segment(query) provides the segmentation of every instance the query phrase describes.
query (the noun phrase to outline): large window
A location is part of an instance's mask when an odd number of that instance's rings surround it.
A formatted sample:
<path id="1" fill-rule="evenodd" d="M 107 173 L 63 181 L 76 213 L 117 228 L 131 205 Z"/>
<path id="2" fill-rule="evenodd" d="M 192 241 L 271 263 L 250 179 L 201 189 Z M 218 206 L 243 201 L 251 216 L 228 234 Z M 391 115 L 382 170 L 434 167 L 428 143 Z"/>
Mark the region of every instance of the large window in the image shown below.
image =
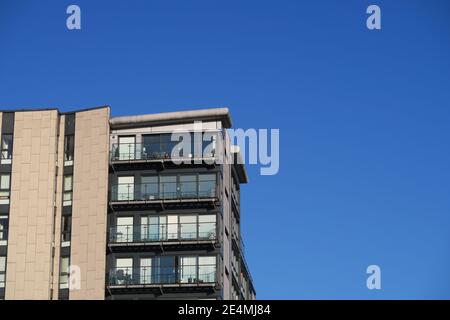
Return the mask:
<path id="1" fill-rule="evenodd" d="M 173 146 L 177 144 L 177 142 L 171 140 L 171 134 L 155 134 L 151 135 L 143 135 L 142 138 L 143 142 L 142 147 L 142 157 L 145 159 L 169 159 L 171 156 Z"/>
<path id="2" fill-rule="evenodd" d="M 182 175 L 178 178 L 180 179 L 180 187 L 181 197 L 184 198 L 196 198 L 197 196 L 197 176 L 195 175 Z"/>
<path id="3" fill-rule="evenodd" d="M 214 283 L 216 279 L 216 256 L 164 256 L 148 257 L 142 256 L 138 262 L 139 266 L 133 267 L 133 258 L 129 257 L 116 258 L 115 262 L 115 266 L 111 271 L 109 277 L 110 284 L 115 285 L 144 284 L 163 284 L 182 283 L 186 284 L 191 283 Z"/>
<path id="4" fill-rule="evenodd" d="M 216 237 L 216 215 L 199 215 L 198 218 L 198 238 L 201 239 L 215 239 Z"/>
<path id="5" fill-rule="evenodd" d="M 122 285 L 124 285 L 131 284 L 133 279 L 133 259 L 131 258 L 120 258 L 116 259 L 116 267 L 114 271 L 113 269 L 113 284 Z"/>
<path id="6" fill-rule="evenodd" d="M 184 215 L 179 217 L 180 223 L 180 238 L 183 239 L 196 239 L 197 237 L 197 216 L 184 216 Z"/>
<path id="7" fill-rule="evenodd" d="M 8 234 L 8 216 L 0 216 L 0 246 L 3 246 L 7 244 Z"/>
<path id="8" fill-rule="evenodd" d="M 8 174 L 1 174 L 0 177 L 0 204 L 9 204 L 10 194 L 10 175 Z"/>
<path id="9" fill-rule="evenodd" d="M 203 256 L 198 258 L 198 263 L 199 267 L 198 272 L 198 276 L 199 282 L 215 282 L 216 270 L 216 257 L 214 256 Z"/>
<path id="10" fill-rule="evenodd" d="M 141 179 L 141 194 L 143 199 L 146 200 L 153 200 L 158 199 L 158 177 L 156 176 L 142 176 Z"/>
<path id="11" fill-rule="evenodd" d="M 175 261 L 175 257 L 154 257 L 152 263 L 153 267 L 152 271 L 153 277 L 153 283 L 176 283 Z"/>
<path id="12" fill-rule="evenodd" d="M 11 134 L 4 134 L 2 135 L 1 144 L 1 164 L 9 164 L 11 163 L 12 155 L 13 135 Z"/>
<path id="13" fill-rule="evenodd" d="M 5 282 L 6 264 L 6 257 L 4 256 L 0 256 L 0 288 L 4 288 L 5 286 Z"/>
<path id="14" fill-rule="evenodd" d="M 69 274 L 70 258 L 68 257 L 61 257 L 60 262 L 60 272 L 59 283 L 60 289 L 65 289 L 69 288 Z"/>
<path id="15" fill-rule="evenodd" d="M 118 217 L 117 219 L 116 232 L 116 242 L 132 242 L 133 240 L 133 217 Z"/>
<path id="16" fill-rule="evenodd" d="M 168 217 L 167 215 L 168 229 L 168 238 L 169 240 L 174 239 L 178 239 L 178 216 L 176 215 L 169 215 Z"/>
<path id="17" fill-rule="evenodd" d="M 146 200 L 144 201 L 159 200 L 184 199 L 209 198 L 216 198 L 216 173 L 206 174 L 201 174 L 161 175 L 141 176 L 141 183 L 135 184 L 135 178 L 132 176 L 124 176 L 118 177 L 118 184 L 113 186 L 112 200 L 123 201 Z"/>
<path id="18" fill-rule="evenodd" d="M 178 141 L 172 141 L 172 137 L 171 133 L 143 135 L 142 138 L 142 159 L 169 159 L 174 151 L 174 147 L 184 138 L 184 134 L 188 135 L 190 141 L 188 150 L 175 150 L 175 154 L 187 158 L 202 157 L 204 152 L 206 157 L 212 157 L 216 154 L 217 137 L 217 133 L 211 132 L 205 133 L 200 137 L 200 141 L 193 141 L 198 138 L 191 132 L 179 132 L 183 134 Z M 194 144 L 198 142 L 198 148 L 194 148 Z M 204 138 L 207 141 L 203 141 Z"/>
<path id="19" fill-rule="evenodd" d="M 141 258 L 140 261 L 140 284 L 151 284 L 152 282 L 152 258 Z"/>
<path id="20" fill-rule="evenodd" d="M 74 135 L 67 135 L 65 136 L 64 147 L 64 165 L 67 166 L 73 165 L 74 155 Z"/>
<path id="21" fill-rule="evenodd" d="M 125 201 L 123 200 L 129 201 L 134 200 L 134 176 L 123 176 L 118 178 L 117 199 L 120 201 Z"/>
<path id="22" fill-rule="evenodd" d="M 157 215 L 141 216 L 139 221 L 135 226 L 133 222 L 133 217 L 118 217 L 115 225 L 110 228 L 110 239 L 113 243 L 130 242 L 143 242 L 198 239 L 203 240 L 212 240 L 216 239 L 216 215 L 186 215 Z"/>
<path id="23" fill-rule="evenodd" d="M 134 160 L 136 157 L 136 148 L 135 137 L 133 136 L 122 136 L 124 137 L 119 137 L 119 142 L 118 151 L 119 155 L 118 156 L 119 160 Z"/>
<path id="24" fill-rule="evenodd" d="M 160 179 L 160 187 L 161 197 L 164 199 L 173 199 L 177 198 L 177 177 L 175 176 L 161 176 Z"/>
<path id="25" fill-rule="evenodd" d="M 71 224 L 72 220 L 71 216 L 63 215 L 62 218 L 61 238 L 61 245 L 62 247 L 66 247 L 70 246 L 71 236 Z"/>
<path id="26" fill-rule="evenodd" d="M 167 240 L 168 236 L 167 217 L 165 216 L 150 216 L 146 217 L 141 217 L 141 241 L 158 241 Z"/>
<path id="27" fill-rule="evenodd" d="M 199 257 L 180 257 L 179 264 L 179 275 L 181 283 L 210 283 L 215 282 L 216 276 L 216 256 L 201 256 Z"/>
<path id="28" fill-rule="evenodd" d="M 64 191 L 63 192 L 63 206 L 70 206 L 72 205 L 73 185 L 73 176 L 71 175 L 66 175 L 65 177 L 64 175 L 63 187 Z"/>
<path id="29" fill-rule="evenodd" d="M 202 174 L 200 175 L 199 176 L 199 187 L 198 185 L 199 191 L 199 196 L 202 197 L 214 197 L 216 193 L 215 189 L 216 181 L 216 175 L 214 174 Z"/>
<path id="30" fill-rule="evenodd" d="M 197 281 L 197 257 L 180 257 L 179 266 L 179 272 L 180 282 L 183 283 L 196 283 Z"/>

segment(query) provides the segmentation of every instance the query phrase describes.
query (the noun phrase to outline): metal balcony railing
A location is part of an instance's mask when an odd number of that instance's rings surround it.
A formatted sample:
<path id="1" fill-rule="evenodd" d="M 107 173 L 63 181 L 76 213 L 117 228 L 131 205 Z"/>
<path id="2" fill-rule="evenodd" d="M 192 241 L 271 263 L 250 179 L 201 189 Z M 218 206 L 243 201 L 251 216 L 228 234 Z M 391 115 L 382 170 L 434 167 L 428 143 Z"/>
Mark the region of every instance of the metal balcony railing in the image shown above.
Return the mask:
<path id="1" fill-rule="evenodd" d="M 111 201 L 141 201 L 164 200 L 201 199 L 212 198 L 216 198 L 216 187 L 206 187 L 202 190 L 198 184 L 196 190 L 191 190 L 187 188 L 183 188 L 179 183 L 164 183 L 151 183 L 133 184 L 129 183 L 112 185 L 110 197 Z M 202 181 L 202 183 L 207 185 L 214 184 L 215 186 L 215 180 L 209 181 Z"/>
<path id="2" fill-rule="evenodd" d="M 110 229 L 109 238 L 109 242 L 115 244 L 138 243 L 154 242 L 189 241 L 212 240 L 216 239 L 216 222 L 200 222 L 198 223 L 174 223 L 156 224 L 134 225 L 122 225 L 112 226 Z"/>
<path id="3" fill-rule="evenodd" d="M 140 267 L 136 268 L 130 267 L 117 267 L 110 270 L 108 280 L 109 286 L 120 286 L 147 285 L 180 284 L 212 284 L 216 282 L 216 265 L 209 264 L 207 265 L 184 265 L 177 268 L 173 267 Z"/>
<path id="4" fill-rule="evenodd" d="M 175 146 L 178 142 L 172 143 L 117 143 L 111 145 L 110 160 L 113 161 L 124 161 L 147 160 L 168 160 L 172 158 L 172 152 Z M 177 157 L 184 158 L 196 158 L 192 153 L 183 154 L 181 151 L 176 150 Z M 203 153 L 200 158 L 214 158 L 216 153 L 214 148 L 212 151 L 207 154 Z"/>

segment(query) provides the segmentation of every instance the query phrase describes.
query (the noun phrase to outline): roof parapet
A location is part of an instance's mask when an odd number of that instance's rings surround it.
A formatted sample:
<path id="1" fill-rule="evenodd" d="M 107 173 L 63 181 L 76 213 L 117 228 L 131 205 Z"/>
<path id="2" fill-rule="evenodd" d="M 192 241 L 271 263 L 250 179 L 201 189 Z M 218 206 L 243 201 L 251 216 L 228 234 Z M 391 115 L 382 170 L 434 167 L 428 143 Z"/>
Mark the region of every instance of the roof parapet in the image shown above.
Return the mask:
<path id="1" fill-rule="evenodd" d="M 248 183 L 248 177 L 242 157 L 242 155 L 240 151 L 240 147 L 236 145 L 231 145 L 230 150 L 234 157 L 233 161 L 239 180 L 239 182 L 243 184 Z"/>
<path id="2" fill-rule="evenodd" d="M 176 124 L 187 123 L 195 121 L 221 121 L 224 128 L 230 128 L 232 124 L 230 113 L 228 108 L 213 108 L 209 109 L 206 109 L 172 112 L 153 114 L 114 117 L 110 119 L 110 125 L 112 129 L 130 128 L 146 126 Z"/>

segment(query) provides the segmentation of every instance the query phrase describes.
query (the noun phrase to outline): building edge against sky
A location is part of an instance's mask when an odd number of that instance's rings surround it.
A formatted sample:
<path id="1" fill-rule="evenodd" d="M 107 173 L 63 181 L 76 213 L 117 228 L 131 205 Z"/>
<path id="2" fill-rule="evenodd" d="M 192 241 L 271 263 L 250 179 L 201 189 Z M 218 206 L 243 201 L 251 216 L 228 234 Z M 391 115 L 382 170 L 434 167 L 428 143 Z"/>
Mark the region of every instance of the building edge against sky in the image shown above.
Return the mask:
<path id="1" fill-rule="evenodd" d="M 248 182 L 244 165 L 202 161 L 177 165 L 172 160 L 170 150 L 175 144 L 169 140 L 172 130 L 194 131 L 194 121 L 202 121 L 204 131 L 220 135 L 224 138 L 224 152 L 231 154 L 233 150 L 226 129 L 231 127 L 231 118 L 228 109 L 223 108 L 110 118 L 110 108 L 107 106 L 64 113 L 56 109 L 14 110 L 0 110 L 1 153 L 0 166 L 0 299 L 255 299 L 255 289 L 245 260 L 240 228 L 240 184 Z M 211 153 L 203 156 L 214 158 L 216 150 L 212 149 Z"/>

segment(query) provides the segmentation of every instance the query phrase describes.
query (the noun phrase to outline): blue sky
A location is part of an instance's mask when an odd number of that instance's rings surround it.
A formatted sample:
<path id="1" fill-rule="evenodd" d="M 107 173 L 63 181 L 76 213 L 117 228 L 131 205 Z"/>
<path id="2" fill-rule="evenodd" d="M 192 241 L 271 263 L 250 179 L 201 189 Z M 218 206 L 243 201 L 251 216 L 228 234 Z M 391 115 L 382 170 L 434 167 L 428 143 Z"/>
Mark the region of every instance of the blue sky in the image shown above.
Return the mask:
<path id="1" fill-rule="evenodd" d="M 271 299 L 450 298 L 450 42 L 449 1 L 409 0 L 285 1 L 215 0 L 169 1 L 132 0 L 128 1 L 80 0 L 66 1 L 0 0 L 0 108 L 58 107 L 64 111 L 109 104 L 114 115 L 149 113 L 226 106 L 231 109 L 235 128 L 280 128 L 280 174 L 273 176 L 259 176 L 259 166 L 249 166 L 250 183 L 242 188 L 242 224 L 247 256 L 259 298 Z M 369 4 L 379 4 L 382 14 L 382 31 L 370 31 L 365 27 L 366 9 Z M 78 3 L 82 12 L 82 31 L 66 30 L 66 7 Z M 366 267 L 371 264 L 380 265 L 382 273 L 382 291 L 366 289 Z"/>

